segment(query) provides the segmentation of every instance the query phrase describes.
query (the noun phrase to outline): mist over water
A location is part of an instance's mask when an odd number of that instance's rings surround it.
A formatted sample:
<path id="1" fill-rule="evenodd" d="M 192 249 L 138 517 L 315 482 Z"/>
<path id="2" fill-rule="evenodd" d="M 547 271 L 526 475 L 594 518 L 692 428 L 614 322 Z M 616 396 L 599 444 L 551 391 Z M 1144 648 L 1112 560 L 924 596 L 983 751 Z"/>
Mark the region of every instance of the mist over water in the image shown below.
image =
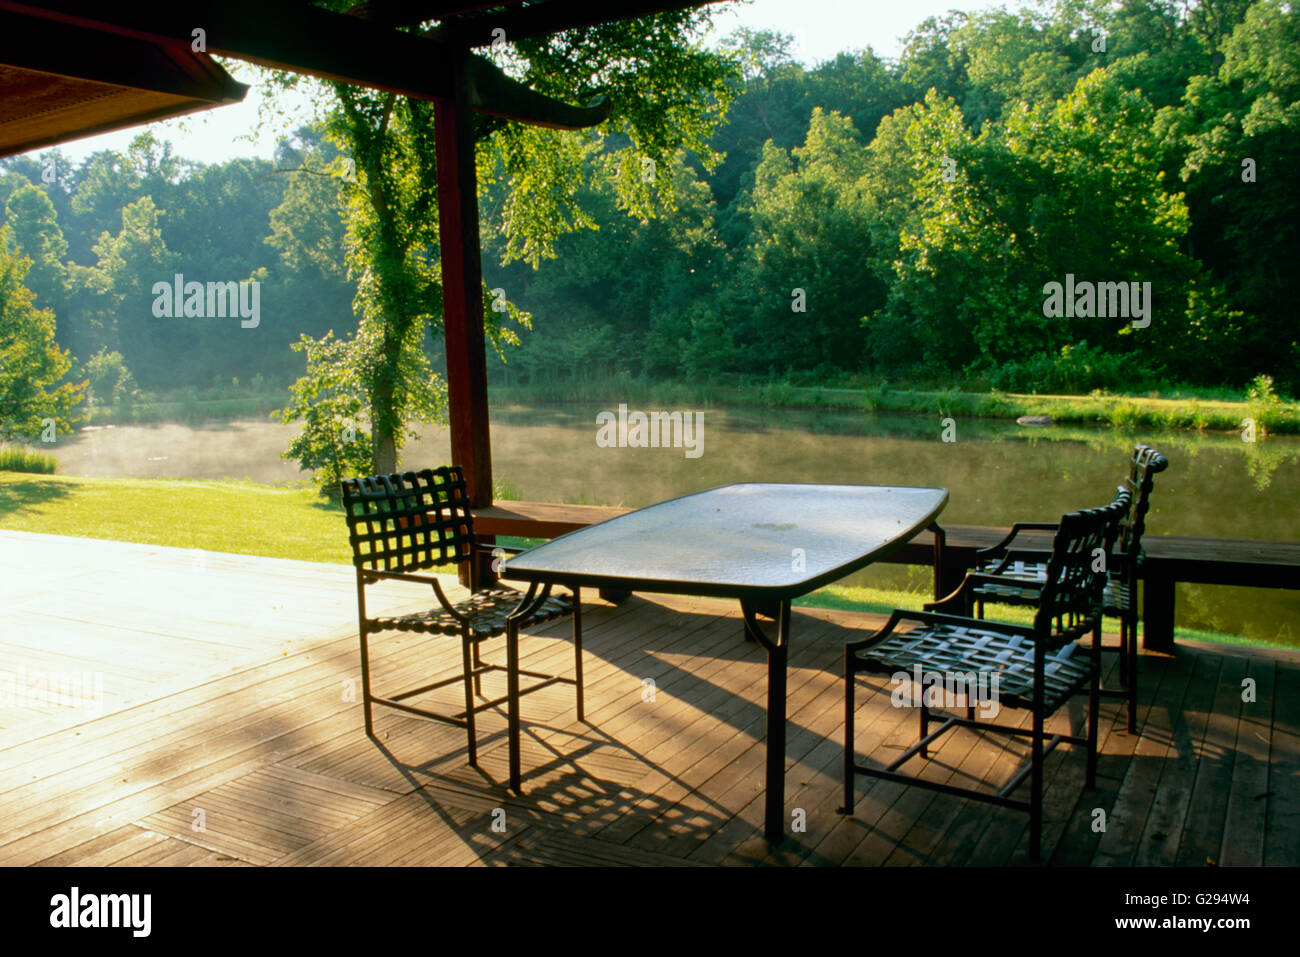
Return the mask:
<path id="1" fill-rule="evenodd" d="M 731 482 L 751 481 L 943 486 L 952 494 L 941 520 L 946 524 L 1007 525 L 1016 520 L 1053 520 L 1071 509 L 1105 503 L 1122 477 L 1125 457 L 1139 438 L 1161 449 L 1170 458 L 1170 469 L 1157 476 L 1147 533 L 1295 541 L 1300 537 L 1300 437 L 1271 436 L 1251 446 L 1235 434 L 1156 433 L 1058 427 L 1030 429 L 1007 423 L 956 422 L 956 442 L 942 442 L 939 417 L 874 415 L 850 410 L 702 409 L 703 455 L 689 459 L 680 448 L 602 448 L 596 443 L 597 414 L 609 406 L 585 404 L 495 408 L 492 415 L 493 474 L 514 496 L 525 500 L 636 506 Z M 232 479 L 271 484 L 307 481 L 308 476 L 280 455 L 297 429 L 267 419 L 196 425 L 132 425 L 82 432 L 55 448 L 61 474 L 106 477 Z M 1293 622 L 1300 621 L 1300 592 L 1180 584 L 1178 588 L 1178 625 L 1300 644 Z M 404 452 L 402 468 L 434 467 L 449 461 L 447 427 L 426 425 Z M 930 570 L 877 564 L 845 582 L 928 589 Z"/>
<path id="2" fill-rule="evenodd" d="M 246 480 L 266 484 L 306 481 L 310 476 L 299 469 L 297 463 L 279 457 L 297 431 L 294 427 L 262 420 L 242 420 L 223 423 L 126 425 L 85 430 L 68 439 L 61 437 L 54 453 L 59 462 L 58 473 L 96 477 L 165 478 Z"/>

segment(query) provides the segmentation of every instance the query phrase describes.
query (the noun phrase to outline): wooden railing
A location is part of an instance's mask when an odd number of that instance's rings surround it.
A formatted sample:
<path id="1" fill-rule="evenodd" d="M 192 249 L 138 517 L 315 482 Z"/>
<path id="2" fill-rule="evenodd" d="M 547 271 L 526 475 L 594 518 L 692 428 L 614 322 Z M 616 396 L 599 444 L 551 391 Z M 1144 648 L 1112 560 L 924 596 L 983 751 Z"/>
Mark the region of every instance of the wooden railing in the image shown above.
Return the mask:
<path id="1" fill-rule="evenodd" d="M 1143 572 L 1142 614 L 1144 626 L 1144 648 L 1167 652 L 1173 650 L 1175 586 L 1179 582 L 1252 587 L 1300 588 L 1300 542 L 1289 542 L 1153 535 L 1148 532 L 1144 542 L 1146 560 Z M 474 510 L 475 532 L 482 537 L 501 536 L 548 539 L 632 511 L 626 508 L 508 501 Z M 939 591 L 943 594 L 960 584 L 962 575 L 975 564 L 975 551 L 999 542 L 1009 529 L 983 526 L 944 525 L 943 567 L 936 576 Z M 924 530 L 907 544 L 881 560 L 885 562 L 934 566 L 933 533 Z M 1043 532 L 1037 542 L 1029 535 L 1027 545 L 1050 551 L 1050 536 Z"/>

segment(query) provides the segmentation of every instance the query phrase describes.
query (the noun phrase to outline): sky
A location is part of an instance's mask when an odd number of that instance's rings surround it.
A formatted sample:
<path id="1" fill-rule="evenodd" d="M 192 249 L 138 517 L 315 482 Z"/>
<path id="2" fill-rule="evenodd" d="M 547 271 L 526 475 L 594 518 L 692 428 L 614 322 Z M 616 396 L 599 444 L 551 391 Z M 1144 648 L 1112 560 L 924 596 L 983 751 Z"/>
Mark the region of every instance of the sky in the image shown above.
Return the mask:
<path id="1" fill-rule="evenodd" d="M 1005 5 L 991 0 L 781 0 L 753 0 L 715 14 L 713 32 L 706 42 L 715 42 L 741 26 L 778 31 L 795 37 L 794 57 L 810 66 L 833 57 L 842 50 L 872 47 L 878 56 L 895 59 L 901 52 L 901 37 L 927 18 L 954 9 L 971 12 Z M 242 155 L 271 159 L 276 139 L 287 130 L 285 125 L 270 122 L 259 136 L 257 131 L 261 98 L 254 69 L 237 62 L 226 65 L 237 80 L 251 85 L 244 102 L 149 126 L 158 138 L 172 141 L 174 153 L 184 158 L 205 163 L 219 163 Z M 62 144 L 62 153 L 76 163 L 99 149 L 124 150 L 143 127 L 137 127 Z M 311 119 L 310 103 L 305 96 L 282 97 L 282 103 L 296 119 L 288 128 Z"/>

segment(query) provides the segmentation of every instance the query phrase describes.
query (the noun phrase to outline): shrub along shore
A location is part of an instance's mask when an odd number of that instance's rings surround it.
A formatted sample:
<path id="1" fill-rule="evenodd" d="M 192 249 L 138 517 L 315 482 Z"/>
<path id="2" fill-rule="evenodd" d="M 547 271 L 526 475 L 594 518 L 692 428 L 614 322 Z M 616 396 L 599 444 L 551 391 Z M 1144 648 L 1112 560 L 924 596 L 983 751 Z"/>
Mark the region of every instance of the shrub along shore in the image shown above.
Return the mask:
<path id="1" fill-rule="evenodd" d="M 824 408 L 996 419 L 1046 415 L 1061 424 L 1185 430 L 1241 431 L 1246 418 L 1255 422 L 1257 433 L 1300 434 L 1300 403 L 1284 401 L 1272 392 L 1271 383 L 1258 385 L 1244 395 L 1227 390 L 1179 392 L 1169 395 L 1045 395 L 884 386 L 853 387 L 796 385 L 782 380 L 758 384 L 726 385 L 646 382 L 641 380 L 613 378 L 604 380 L 568 381 L 540 385 L 492 387 L 491 394 L 494 404 L 590 401 L 656 403 L 662 407 L 728 405 L 811 409 Z"/>
<path id="2" fill-rule="evenodd" d="M 1097 392 L 1085 395 L 1034 394 L 904 385 L 843 383 L 814 386 L 797 380 L 702 384 L 618 377 L 571 379 L 528 385 L 493 384 L 489 391 L 493 406 L 583 402 L 655 404 L 660 407 L 717 406 L 857 410 L 1006 420 L 1048 414 L 1057 424 L 1179 430 L 1242 431 L 1244 419 L 1254 420 L 1258 434 L 1300 434 L 1300 403 L 1285 400 L 1273 393 L 1272 383 L 1262 377 L 1248 390 L 1179 389 L 1142 395 L 1122 395 Z M 269 416 L 289 402 L 288 392 L 231 388 L 152 397 L 118 405 L 100 404 L 88 410 L 82 424 L 142 424 L 168 422 L 189 423 Z"/>

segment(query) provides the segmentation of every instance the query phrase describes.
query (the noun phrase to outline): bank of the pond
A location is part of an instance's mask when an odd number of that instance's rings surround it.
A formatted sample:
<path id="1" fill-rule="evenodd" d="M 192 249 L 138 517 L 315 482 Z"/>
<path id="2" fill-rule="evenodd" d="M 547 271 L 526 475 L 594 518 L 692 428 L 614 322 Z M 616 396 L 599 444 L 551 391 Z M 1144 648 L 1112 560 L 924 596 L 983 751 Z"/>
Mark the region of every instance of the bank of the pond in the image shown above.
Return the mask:
<path id="1" fill-rule="evenodd" d="M 0 472 L 0 529 L 125 541 L 209 552 L 253 555 L 328 563 L 351 562 L 340 505 L 306 486 L 268 486 L 245 482 L 89 478 Z M 888 613 L 894 607 L 918 608 L 931 597 L 920 591 L 836 585 L 797 600 L 797 605 Z M 1176 637 L 1236 644 L 1284 645 L 1211 632 L 1179 628 Z M 1029 621 L 1024 609 L 1007 608 L 1006 619 Z"/>
<path id="2" fill-rule="evenodd" d="M 493 405 L 596 401 L 611 403 L 811 409 L 837 409 L 996 419 L 1049 415 L 1059 424 L 1107 425 L 1122 429 L 1145 428 L 1189 430 L 1240 431 L 1246 418 L 1254 421 L 1258 431 L 1279 434 L 1300 434 L 1300 404 L 1268 396 L 1254 401 L 1230 390 L 1182 390 L 1169 395 L 1046 395 L 915 388 L 904 385 L 838 386 L 807 386 L 780 380 L 747 384 L 659 382 L 627 378 L 607 378 L 532 385 L 493 385 L 490 390 Z M 288 403 L 288 392 L 208 391 L 83 409 L 83 424 L 195 423 L 272 415 Z"/>
<path id="3" fill-rule="evenodd" d="M 591 401 L 666 406 L 758 406 L 798 409 L 860 409 L 864 411 L 1012 420 L 1025 416 L 1051 416 L 1056 423 L 1134 429 L 1242 431 L 1245 419 L 1253 420 L 1257 433 L 1300 434 L 1300 404 L 1269 397 L 1255 401 L 1226 398 L 1209 393 L 1202 395 L 1041 395 L 879 386 L 860 388 L 795 385 L 780 381 L 750 385 L 727 385 L 647 382 L 633 379 L 608 379 L 525 386 L 494 386 L 492 392 L 493 404 Z"/>
<path id="4" fill-rule="evenodd" d="M 187 423 L 192 424 L 255 417 L 268 417 L 286 405 L 289 399 L 287 392 L 271 392 L 247 393 L 237 392 L 232 394 L 193 395 L 122 402 L 114 405 L 98 404 L 82 410 L 81 426 L 166 423 Z"/>

